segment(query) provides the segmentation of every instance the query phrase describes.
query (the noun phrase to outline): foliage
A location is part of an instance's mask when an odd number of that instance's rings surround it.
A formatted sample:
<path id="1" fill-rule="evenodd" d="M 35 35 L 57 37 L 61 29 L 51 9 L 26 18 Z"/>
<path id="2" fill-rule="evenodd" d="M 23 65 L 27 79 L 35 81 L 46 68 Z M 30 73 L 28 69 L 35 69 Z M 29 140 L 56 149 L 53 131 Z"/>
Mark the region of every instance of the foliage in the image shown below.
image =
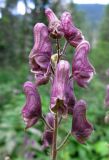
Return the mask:
<path id="1" fill-rule="evenodd" d="M 109 32 L 108 28 L 109 24 L 109 15 L 108 17 L 109 13 L 109 6 L 108 4 L 105 8 L 105 13 L 101 24 L 100 31 L 100 39 L 103 41 L 109 41 Z"/>

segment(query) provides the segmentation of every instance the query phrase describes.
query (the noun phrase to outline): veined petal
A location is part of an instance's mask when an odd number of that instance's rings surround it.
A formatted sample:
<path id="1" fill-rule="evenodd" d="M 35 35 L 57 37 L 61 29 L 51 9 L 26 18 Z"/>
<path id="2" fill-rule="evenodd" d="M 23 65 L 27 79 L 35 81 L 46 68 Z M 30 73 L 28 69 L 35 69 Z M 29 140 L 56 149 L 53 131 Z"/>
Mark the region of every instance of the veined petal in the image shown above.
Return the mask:
<path id="1" fill-rule="evenodd" d="M 88 42 L 86 41 L 82 41 L 78 46 L 76 49 L 73 60 L 72 65 L 72 72 L 74 80 L 76 80 L 76 82 L 77 82 L 79 86 L 84 87 L 88 86 L 87 85 L 91 80 L 92 79 L 95 72 L 94 68 L 91 64 L 88 59 L 88 55 L 90 48 L 90 46 Z"/>
<path id="2" fill-rule="evenodd" d="M 24 83 L 24 92 L 26 96 L 26 103 L 22 110 L 22 115 L 24 120 L 26 124 L 26 128 L 30 128 L 32 126 L 36 123 L 37 123 L 37 122 L 41 116 L 42 111 L 41 108 L 41 102 L 39 94 L 35 86 L 32 82 L 27 81 L 27 82 Z"/>
<path id="3" fill-rule="evenodd" d="M 45 11 L 45 13 L 48 19 L 49 23 L 49 28 L 50 36 L 53 38 L 61 38 L 63 36 L 63 32 L 61 22 L 60 21 L 55 14 L 50 8 L 47 8 Z"/>
<path id="4" fill-rule="evenodd" d="M 36 84 L 39 85 L 46 84 L 49 80 L 49 74 L 45 79 L 45 75 L 47 75 L 46 71 L 47 72 L 50 65 L 50 61 L 52 50 L 51 43 L 49 37 L 48 29 L 46 25 L 42 23 L 37 23 L 34 28 L 34 45 L 29 56 L 29 61 L 31 68 L 31 70 L 34 74 L 35 72 Z"/>
<path id="5" fill-rule="evenodd" d="M 92 124 L 89 123 L 86 117 L 86 102 L 83 100 L 79 100 L 74 107 L 73 112 L 73 116 L 72 129 L 72 133 L 80 143 L 84 143 L 89 137 L 91 134 L 93 130 L 93 128 Z"/>
<path id="6" fill-rule="evenodd" d="M 61 17 L 61 22 L 65 38 L 67 39 L 71 46 L 76 47 L 77 47 L 80 42 L 84 39 L 84 36 L 83 36 L 81 31 L 73 25 L 75 24 L 73 23 L 71 14 L 68 12 L 64 12 Z"/>
<path id="7" fill-rule="evenodd" d="M 55 73 L 55 75 L 52 86 L 51 93 L 50 107 L 53 112 L 54 110 L 54 112 L 58 110 L 59 112 L 63 114 L 63 115 L 67 113 L 67 107 L 65 103 L 65 97 L 67 84 L 69 80 L 70 72 L 70 66 L 68 62 L 64 60 L 60 60 L 60 61 L 57 65 Z"/>

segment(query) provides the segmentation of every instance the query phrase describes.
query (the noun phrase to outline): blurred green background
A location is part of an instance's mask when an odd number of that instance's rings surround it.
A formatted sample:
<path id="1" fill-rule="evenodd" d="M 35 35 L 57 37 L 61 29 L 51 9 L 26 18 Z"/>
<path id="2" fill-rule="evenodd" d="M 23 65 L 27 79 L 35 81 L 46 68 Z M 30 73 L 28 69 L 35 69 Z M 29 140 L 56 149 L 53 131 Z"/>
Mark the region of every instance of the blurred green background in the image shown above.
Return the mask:
<path id="1" fill-rule="evenodd" d="M 90 121 L 93 123 L 95 130 L 88 141 L 87 141 L 86 145 L 82 145 L 77 142 L 74 137 L 70 137 L 68 142 L 63 149 L 59 152 L 58 156 L 58 160 L 109 160 L 109 124 L 104 124 L 104 119 L 106 112 L 104 108 L 105 87 L 109 82 L 109 77 L 106 76 L 106 71 L 109 67 L 109 5 L 99 5 L 95 4 L 89 5 L 80 5 L 82 4 L 77 5 L 70 1 L 69 3 L 65 3 L 62 1 L 58 1 L 54 0 L 50 1 L 46 0 L 0 0 L 0 160 L 6 160 L 6 157 L 10 156 L 10 160 L 49 160 L 49 149 L 43 151 L 41 146 L 42 144 L 42 135 L 44 128 L 43 123 L 39 122 L 35 127 L 30 129 L 26 132 L 24 130 L 24 123 L 21 116 L 21 110 L 25 102 L 25 97 L 22 90 L 22 86 L 25 81 L 30 80 L 34 81 L 34 77 L 30 72 L 30 68 L 28 62 L 28 56 L 33 45 L 33 26 L 38 22 L 43 22 L 47 24 L 47 21 L 44 14 L 44 7 L 50 6 L 59 17 L 62 12 L 66 10 L 71 12 L 76 26 L 82 30 L 87 40 L 89 40 L 92 47 L 91 51 L 89 55 L 90 59 L 96 70 L 96 74 L 87 89 L 83 89 L 79 87 L 75 84 L 75 94 L 78 99 L 84 98 L 88 104 L 88 109 L 87 113 Z M 49 84 L 46 86 L 41 86 L 39 90 L 42 100 L 43 112 L 47 113 L 49 109 L 49 92 L 50 94 Z M 71 127 L 71 116 L 66 120 L 62 120 L 62 124 L 59 130 L 59 135 L 58 140 L 61 141 Z M 70 46 L 67 50 L 67 58 L 70 62 L 74 51 Z"/>

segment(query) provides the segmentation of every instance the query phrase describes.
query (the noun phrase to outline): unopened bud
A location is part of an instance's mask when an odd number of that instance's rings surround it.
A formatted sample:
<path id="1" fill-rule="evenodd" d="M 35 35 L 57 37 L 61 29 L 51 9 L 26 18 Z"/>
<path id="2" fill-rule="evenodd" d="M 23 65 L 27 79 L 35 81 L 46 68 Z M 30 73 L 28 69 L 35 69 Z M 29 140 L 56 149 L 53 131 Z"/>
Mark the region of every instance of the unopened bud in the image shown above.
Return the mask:
<path id="1" fill-rule="evenodd" d="M 56 67 L 56 66 L 58 59 L 58 54 L 56 53 L 57 54 L 53 54 L 51 57 L 51 61 L 54 67 Z"/>

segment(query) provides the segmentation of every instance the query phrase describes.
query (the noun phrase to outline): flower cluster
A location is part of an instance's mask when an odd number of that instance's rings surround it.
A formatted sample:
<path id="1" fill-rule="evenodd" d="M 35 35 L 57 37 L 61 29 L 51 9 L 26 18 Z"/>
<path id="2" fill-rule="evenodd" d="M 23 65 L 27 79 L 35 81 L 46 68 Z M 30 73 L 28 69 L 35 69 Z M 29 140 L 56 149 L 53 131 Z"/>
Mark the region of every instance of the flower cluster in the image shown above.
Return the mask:
<path id="1" fill-rule="evenodd" d="M 33 126 L 37 121 L 43 117 L 41 106 L 41 101 L 40 96 L 38 92 L 38 88 L 40 85 L 44 85 L 49 82 L 51 83 L 50 104 L 50 109 L 49 107 L 50 112 L 46 115 L 45 120 L 48 125 L 45 128 L 43 136 L 43 144 L 45 148 L 52 144 L 53 140 L 54 124 L 54 117 L 56 113 L 58 118 L 66 118 L 71 114 L 72 120 L 71 134 L 76 138 L 78 142 L 83 143 L 87 140 L 93 130 L 93 126 L 88 122 L 86 115 L 86 109 L 87 103 L 83 100 L 77 100 L 74 93 L 74 81 L 81 87 L 87 87 L 93 76 L 95 72 L 94 68 L 91 64 L 88 59 L 88 54 L 90 50 L 90 45 L 88 41 L 86 41 L 82 33 L 78 28 L 74 26 L 70 12 L 64 12 L 59 20 L 52 10 L 48 7 L 45 11 L 45 14 L 48 20 L 49 24 L 48 26 L 42 23 L 37 23 L 34 28 L 34 45 L 30 53 L 29 58 L 29 62 L 31 67 L 31 71 L 35 77 L 35 83 L 29 82 L 24 83 L 24 90 L 26 97 L 26 103 L 22 110 L 22 115 L 24 120 L 26 124 L 26 128 Z M 70 67 L 70 63 L 66 60 L 64 55 L 66 48 L 69 44 L 70 45 L 75 48 L 75 51 L 72 62 L 72 73 Z M 57 51 L 53 55 L 52 42 L 52 38 L 56 40 Z M 62 50 L 60 47 L 59 40 L 64 37 L 66 41 Z"/>

